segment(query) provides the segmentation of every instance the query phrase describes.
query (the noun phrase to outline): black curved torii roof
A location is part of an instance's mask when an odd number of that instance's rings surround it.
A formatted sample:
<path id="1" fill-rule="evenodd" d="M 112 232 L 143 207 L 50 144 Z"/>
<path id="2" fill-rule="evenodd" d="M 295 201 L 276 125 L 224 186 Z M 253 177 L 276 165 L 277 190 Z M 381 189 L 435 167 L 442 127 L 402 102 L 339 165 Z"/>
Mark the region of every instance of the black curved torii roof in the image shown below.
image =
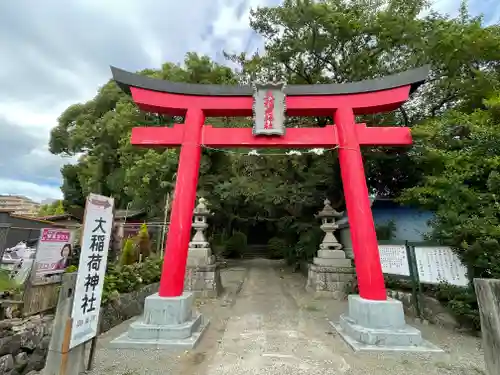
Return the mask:
<path id="1" fill-rule="evenodd" d="M 286 95 L 292 96 L 342 95 L 372 92 L 392 89 L 404 86 L 411 86 L 410 90 L 410 94 L 414 92 L 418 87 L 424 83 L 429 73 L 430 69 L 429 64 L 421 67 L 377 79 L 367 80 L 343 84 L 287 85 L 284 90 Z M 111 66 L 112 75 L 114 80 L 125 92 L 129 92 L 131 87 L 139 88 L 153 91 L 192 96 L 217 96 L 221 97 L 238 96 L 252 96 L 254 92 L 252 85 L 226 85 L 181 83 L 152 78 L 142 75 L 130 72 Z"/>

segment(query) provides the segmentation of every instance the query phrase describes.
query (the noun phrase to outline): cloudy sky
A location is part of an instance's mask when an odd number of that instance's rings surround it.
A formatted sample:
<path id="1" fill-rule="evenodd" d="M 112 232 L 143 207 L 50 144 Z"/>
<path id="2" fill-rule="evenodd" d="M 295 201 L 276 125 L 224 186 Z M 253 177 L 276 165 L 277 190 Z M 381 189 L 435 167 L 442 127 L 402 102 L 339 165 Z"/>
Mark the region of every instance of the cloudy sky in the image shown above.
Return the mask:
<path id="1" fill-rule="evenodd" d="M 50 130 L 56 123 L 58 115 L 70 104 L 91 99 L 96 94 L 96 89 L 110 78 L 109 66 L 114 65 L 130 71 L 158 67 L 165 61 L 180 62 L 188 50 L 207 54 L 220 61 L 222 50 L 252 52 L 262 43 L 248 28 L 248 14 L 251 7 L 268 4 L 278 4 L 279 0 L 45 0 L 2 0 L 0 4 L 0 194 L 22 194 L 36 200 L 48 198 L 60 198 L 60 166 L 70 161 L 50 154 L 46 148 Z M 487 12 L 487 22 L 494 22 L 500 19 L 500 2 L 496 0 L 470 0 L 471 11 L 476 14 Z M 438 10 L 454 14 L 461 0 L 436 0 L 434 7 Z"/>

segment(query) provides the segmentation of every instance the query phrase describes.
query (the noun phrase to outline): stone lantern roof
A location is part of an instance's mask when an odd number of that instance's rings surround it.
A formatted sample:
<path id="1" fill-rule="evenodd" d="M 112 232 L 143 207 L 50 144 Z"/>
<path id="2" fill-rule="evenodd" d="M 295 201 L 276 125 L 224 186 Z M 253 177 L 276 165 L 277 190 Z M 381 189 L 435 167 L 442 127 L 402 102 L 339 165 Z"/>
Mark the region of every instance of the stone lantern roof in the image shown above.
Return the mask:
<path id="1" fill-rule="evenodd" d="M 319 218 L 330 218 L 332 217 L 337 218 L 342 217 L 343 213 L 344 212 L 338 212 L 333 208 L 331 206 L 331 202 L 327 199 L 325 199 L 324 203 L 324 207 L 322 211 L 318 212 L 315 216 Z"/>
<path id="2" fill-rule="evenodd" d="M 193 214 L 196 216 L 209 216 L 212 214 L 211 213 L 206 206 L 206 202 L 207 202 L 205 198 L 201 197 L 198 201 L 198 205 L 195 208 Z"/>

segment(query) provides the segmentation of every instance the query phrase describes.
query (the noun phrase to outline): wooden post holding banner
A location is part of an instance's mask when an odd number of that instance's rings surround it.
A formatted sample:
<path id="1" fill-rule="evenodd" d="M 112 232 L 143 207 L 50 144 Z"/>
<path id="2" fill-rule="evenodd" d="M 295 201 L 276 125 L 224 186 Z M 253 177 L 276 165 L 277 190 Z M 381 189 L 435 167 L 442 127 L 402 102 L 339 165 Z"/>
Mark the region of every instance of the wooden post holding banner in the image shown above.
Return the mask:
<path id="1" fill-rule="evenodd" d="M 474 285 L 477 297 L 480 314 L 484 356 L 486 369 L 488 375 L 496 375 L 500 374 L 500 360 L 499 356 L 500 348 L 500 280 L 494 279 L 474 279 Z"/>
<path id="2" fill-rule="evenodd" d="M 83 344 L 70 348 L 71 328 L 72 324 L 71 313 L 74 299 L 77 274 L 73 273 L 70 274 L 64 274 L 62 278 L 62 283 L 57 306 L 49 349 L 45 367 L 43 371 L 43 375 L 77 375 L 81 373 L 85 370 L 84 361 L 85 363 L 85 345 Z"/>

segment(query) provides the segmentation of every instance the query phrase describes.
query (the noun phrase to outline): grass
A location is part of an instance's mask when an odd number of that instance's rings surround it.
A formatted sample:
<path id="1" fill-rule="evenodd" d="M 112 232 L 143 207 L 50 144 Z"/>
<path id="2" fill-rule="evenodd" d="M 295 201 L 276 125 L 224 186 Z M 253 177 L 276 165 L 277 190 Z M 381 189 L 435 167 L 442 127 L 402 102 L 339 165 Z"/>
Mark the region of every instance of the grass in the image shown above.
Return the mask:
<path id="1" fill-rule="evenodd" d="M 18 287 L 18 285 L 11 279 L 8 271 L 6 270 L 0 269 L 0 292 L 11 291 L 15 291 Z"/>

